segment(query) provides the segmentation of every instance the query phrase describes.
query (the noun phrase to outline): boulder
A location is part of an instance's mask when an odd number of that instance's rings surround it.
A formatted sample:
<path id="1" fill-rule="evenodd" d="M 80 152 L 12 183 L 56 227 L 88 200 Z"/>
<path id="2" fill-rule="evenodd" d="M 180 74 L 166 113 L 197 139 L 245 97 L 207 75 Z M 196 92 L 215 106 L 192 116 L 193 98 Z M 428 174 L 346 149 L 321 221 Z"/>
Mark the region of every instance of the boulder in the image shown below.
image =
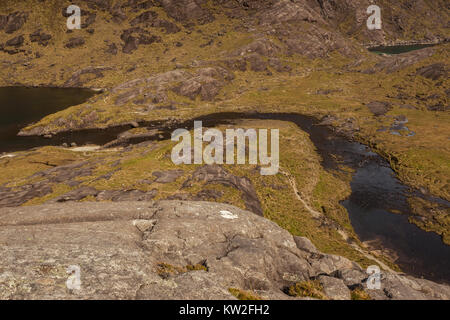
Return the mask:
<path id="1" fill-rule="evenodd" d="M 324 254 L 313 254 L 310 259 L 310 263 L 313 270 L 314 275 L 321 275 L 325 274 L 330 275 L 340 270 L 344 270 L 361 269 L 358 265 L 346 258 L 341 256 Z"/>
<path id="2" fill-rule="evenodd" d="M 147 45 L 151 44 L 155 42 L 161 42 L 161 37 L 157 36 L 151 34 L 147 31 L 138 27 L 135 27 L 124 30 L 121 35 L 121 40 L 124 42 L 122 46 L 122 52 L 128 54 L 129 54 L 137 50 L 140 44 Z"/>
<path id="3" fill-rule="evenodd" d="M 79 37 L 73 37 L 75 38 L 70 38 L 68 42 L 65 45 L 65 47 L 70 49 L 82 46 L 85 44 L 85 40 L 83 38 Z"/>
<path id="4" fill-rule="evenodd" d="M 294 236 L 294 240 L 297 246 L 300 250 L 309 252 L 310 253 L 319 253 L 319 252 L 312 242 L 307 238 L 305 237 Z"/>
<path id="5" fill-rule="evenodd" d="M 158 0 L 161 4 L 164 9 L 169 17 L 181 22 L 186 23 L 190 21 L 196 21 L 200 23 L 205 23 L 213 21 L 214 17 L 208 10 L 203 8 L 198 4 L 196 0 Z"/>
<path id="6" fill-rule="evenodd" d="M 343 280 L 337 278 L 326 276 L 319 276 L 318 279 L 323 288 L 325 295 L 329 298 L 333 300 L 350 300 L 351 298 L 350 291 L 345 284 Z"/>
<path id="7" fill-rule="evenodd" d="M 192 186 L 196 182 L 205 183 L 203 184 L 217 183 L 233 187 L 242 192 L 242 199 L 244 200 L 247 210 L 251 211 L 258 215 L 263 216 L 263 211 L 257 193 L 251 181 L 246 177 L 238 177 L 231 174 L 219 165 L 206 165 L 198 169 L 183 183 L 182 188 L 186 188 Z"/>
<path id="8" fill-rule="evenodd" d="M 6 42 L 6 46 L 11 46 L 18 47 L 22 46 L 24 42 L 24 38 L 23 35 L 20 35 L 11 39 Z"/>
<path id="9" fill-rule="evenodd" d="M 30 34 L 30 41 L 33 42 L 38 42 L 38 44 L 43 46 L 47 46 L 52 37 L 50 34 L 43 33 L 40 29 L 34 32 L 35 33 Z"/>
<path id="10" fill-rule="evenodd" d="M 104 72 L 113 69 L 110 67 L 95 67 L 89 66 L 91 67 L 84 68 L 73 73 L 69 79 L 67 79 L 63 85 L 65 87 L 81 87 L 87 83 L 89 81 L 100 78 L 104 77 Z M 89 75 L 89 77 L 83 77 L 83 75 Z"/>
<path id="11" fill-rule="evenodd" d="M 4 30 L 7 34 L 11 34 L 17 31 L 18 30 L 20 30 L 27 20 L 28 16 L 28 13 L 22 12 L 15 12 L 5 16 L 0 16 L 0 30 Z"/>
<path id="12" fill-rule="evenodd" d="M 342 270 L 338 270 L 335 274 L 336 277 L 343 280 L 343 281 L 348 287 L 353 288 L 360 286 L 368 277 L 368 274 L 361 270 L 353 269 L 344 269 Z"/>
<path id="13" fill-rule="evenodd" d="M 432 80 L 437 80 L 441 78 L 442 77 L 447 78 L 448 76 L 448 70 L 447 66 L 443 63 L 435 63 L 418 69 L 416 72 L 416 75 L 419 75 Z"/>
<path id="14" fill-rule="evenodd" d="M 367 106 L 372 113 L 376 116 L 379 116 L 384 115 L 389 111 L 392 109 L 392 108 L 390 104 L 391 103 L 379 101 L 375 101 L 367 104 Z"/>
<path id="15" fill-rule="evenodd" d="M 156 171 L 151 174 L 156 177 L 155 182 L 157 183 L 161 183 L 165 184 L 166 183 L 170 183 L 174 182 L 185 173 L 184 172 L 183 170 L 170 170 L 168 171 Z"/>

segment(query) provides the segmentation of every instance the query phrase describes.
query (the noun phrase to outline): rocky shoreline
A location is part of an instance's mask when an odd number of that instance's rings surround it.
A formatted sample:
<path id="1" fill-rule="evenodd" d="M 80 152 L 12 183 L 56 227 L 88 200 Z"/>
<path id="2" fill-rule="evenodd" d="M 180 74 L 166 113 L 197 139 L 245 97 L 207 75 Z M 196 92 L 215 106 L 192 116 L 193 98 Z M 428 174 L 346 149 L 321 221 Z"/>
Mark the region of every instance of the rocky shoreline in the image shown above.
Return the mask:
<path id="1" fill-rule="evenodd" d="M 450 38 L 445 38 L 443 39 L 421 40 L 403 40 L 381 41 L 365 43 L 364 42 L 363 46 L 368 49 L 371 49 L 379 47 L 387 47 L 402 46 L 423 45 L 437 45 L 444 44 L 450 42 Z"/>

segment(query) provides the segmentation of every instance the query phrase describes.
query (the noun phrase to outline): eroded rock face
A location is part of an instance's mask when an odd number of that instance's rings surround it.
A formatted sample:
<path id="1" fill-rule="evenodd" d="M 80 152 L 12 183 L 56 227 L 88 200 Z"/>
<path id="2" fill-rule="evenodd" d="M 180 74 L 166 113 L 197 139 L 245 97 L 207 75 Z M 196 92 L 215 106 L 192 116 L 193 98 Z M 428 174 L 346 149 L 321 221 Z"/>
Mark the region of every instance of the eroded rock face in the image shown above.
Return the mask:
<path id="1" fill-rule="evenodd" d="M 0 30 L 4 30 L 5 32 L 9 34 L 13 33 L 18 30 L 20 30 L 27 20 L 28 16 L 28 14 L 24 12 L 15 12 L 5 16 L 0 16 Z"/>
<path id="2" fill-rule="evenodd" d="M 219 67 L 207 67 L 198 69 L 192 73 L 185 70 L 174 70 L 152 76 L 148 78 L 135 79 L 122 84 L 112 89 L 112 93 L 117 95 L 115 101 L 115 105 L 123 105 L 137 99 L 140 105 L 146 105 L 150 106 L 154 104 L 169 103 L 168 96 L 168 91 L 171 90 L 180 95 L 194 99 L 199 95 L 202 100 L 211 101 L 218 95 L 223 86 L 234 78 L 234 75 L 226 69 Z"/>
<path id="3" fill-rule="evenodd" d="M 153 199 L 157 194 L 157 190 L 153 190 L 148 192 L 146 192 L 139 190 L 124 190 L 126 191 L 118 190 L 108 190 L 100 192 L 97 196 L 97 200 L 102 201 L 111 201 L 115 202 L 132 201 L 149 201 Z"/>
<path id="4" fill-rule="evenodd" d="M 110 0 L 83 0 L 88 6 L 89 8 L 94 9 L 106 10 L 110 9 L 112 5 L 112 1 Z"/>
<path id="5" fill-rule="evenodd" d="M 153 35 L 147 31 L 142 29 L 138 27 L 133 27 L 135 28 L 130 28 L 123 31 L 121 38 L 123 42 L 122 52 L 128 54 L 129 54 L 137 50 L 140 44 L 144 45 L 148 45 L 157 42 L 161 42 L 161 37 Z"/>
<path id="6" fill-rule="evenodd" d="M 146 192 L 139 190 L 98 190 L 92 187 L 87 186 L 83 186 L 77 189 L 76 189 L 54 199 L 49 201 L 49 203 L 60 202 L 70 202 L 79 201 L 90 197 L 97 201 L 110 201 L 114 202 L 137 201 L 149 201 L 153 199 L 158 193 L 156 189 Z"/>
<path id="7" fill-rule="evenodd" d="M 286 72 L 291 70 L 291 67 L 283 63 L 276 55 L 282 53 L 286 53 L 284 49 L 272 41 L 265 37 L 257 39 L 249 44 L 235 50 L 230 58 L 220 61 L 226 67 L 232 70 L 246 71 L 248 68 L 253 71 L 258 72 L 268 71 L 268 66 L 279 72 Z"/>
<path id="8" fill-rule="evenodd" d="M 184 171 L 182 170 L 170 170 L 166 171 L 159 171 L 153 172 L 153 176 L 156 177 L 155 182 L 158 183 L 164 183 L 162 184 L 175 182 L 179 177 L 183 175 Z"/>
<path id="9" fill-rule="evenodd" d="M 266 299 L 291 299 L 284 292 L 285 287 L 302 280 L 318 279 L 331 299 L 349 299 L 349 286 L 364 286 L 365 274 L 359 266 L 342 257 L 325 255 L 319 252 L 306 240 L 297 239 L 271 221 L 229 205 L 205 202 L 162 201 L 163 202 L 79 203 L 53 204 L 44 206 L 0 209 L 0 242 L 7 244 L 0 246 L 0 299 L 234 299 L 227 289 L 234 288 L 250 290 Z M 382 290 L 367 291 L 374 299 L 449 299 L 450 287 L 424 280 L 384 273 L 382 279 Z M 66 286 L 67 277 L 66 268 L 73 265 L 81 267 L 81 289 L 69 290 Z M 186 266 L 201 266 L 190 269 Z"/>
<path id="10" fill-rule="evenodd" d="M 95 166 L 86 162 L 80 162 L 78 163 L 59 166 L 35 173 L 30 178 L 40 179 L 40 181 L 14 188 L 0 188 L 0 207 L 10 207 L 19 206 L 30 200 L 48 195 L 53 192 L 52 184 L 64 182 L 70 186 L 76 186 L 81 183 L 75 179 L 87 176 L 92 175 L 92 171 Z"/>
<path id="11" fill-rule="evenodd" d="M 67 80 L 66 81 L 63 86 L 66 87 L 82 87 L 85 83 L 87 81 L 94 79 L 100 78 L 104 77 L 103 72 L 113 69 L 110 67 L 89 67 L 81 70 L 77 71 Z M 88 76 L 87 79 L 83 76 Z M 84 77 L 85 79 L 82 78 Z"/>
<path id="12" fill-rule="evenodd" d="M 324 293 L 330 298 L 334 300 L 350 300 L 350 291 L 346 285 L 345 284 L 343 280 L 337 278 L 325 276 L 319 276 L 318 278 L 320 282 L 324 289 Z"/>
<path id="13" fill-rule="evenodd" d="M 195 20 L 202 23 L 210 22 L 214 20 L 214 16 L 206 9 L 203 8 L 200 4 L 205 1 L 193 0 L 156 0 L 165 10 L 168 16 L 176 20 L 184 23 Z"/>
<path id="14" fill-rule="evenodd" d="M 383 71 L 387 73 L 392 73 L 403 69 L 427 58 L 428 58 L 434 54 L 435 50 L 434 48 L 427 48 L 423 49 L 410 52 L 381 58 L 381 61 L 372 68 L 364 72 L 369 73 L 379 72 Z"/>
<path id="15" fill-rule="evenodd" d="M 367 106 L 372 113 L 376 116 L 379 116 L 384 115 L 393 108 L 391 106 L 388 102 L 376 101 L 375 101 L 367 104 Z"/>
<path id="16" fill-rule="evenodd" d="M 83 38 L 79 37 L 73 37 L 75 38 L 70 38 L 68 42 L 65 45 L 65 47 L 70 49 L 82 46 L 85 44 L 85 40 Z"/>
<path id="17" fill-rule="evenodd" d="M 202 182 L 206 184 L 217 183 L 236 188 L 242 192 L 242 198 L 244 201 L 247 209 L 262 217 L 263 211 L 255 189 L 251 181 L 246 177 L 238 177 L 231 174 L 219 165 L 208 165 L 197 169 L 189 179 L 184 182 L 182 188 L 186 188 L 190 186 L 195 182 Z"/>
<path id="18" fill-rule="evenodd" d="M 447 66 L 443 63 L 435 63 L 418 69 L 416 73 L 416 74 L 432 80 L 437 80 L 441 78 L 442 77 L 448 77 L 448 70 Z"/>
<path id="19" fill-rule="evenodd" d="M 67 193 L 66 194 L 55 199 L 54 201 L 58 202 L 77 201 L 81 200 L 89 196 L 93 196 L 94 197 L 96 196 L 101 192 L 96 189 L 92 187 L 82 187 L 80 188 Z"/>
<path id="20" fill-rule="evenodd" d="M 160 28 L 164 28 L 167 33 L 176 33 L 181 30 L 175 23 L 165 20 L 158 18 L 158 14 L 153 11 L 146 11 L 130 21 L 130 26 L 138 26 L 138 25 L 149 28 L 153 27 Z"/>
<path id="21" fill-rule="evenodd" d="M 31 34 L 30 35 L 30 41 L 33 42 L 39 42 L 37 43 L 43 46 L 47 46 L 52 37 L 50 34 L 43 33 L 41 29 L 37 30 Z"/>
<path id="22" fill-rule="evenodd" d="M 114 43 L 110 44 L 108 44 L 107 49 L 106 48 L 105 52 L 112 55 L 117 55 L 118 51 L 117 45 Z"/>
<path id="23" fill-rule="evenodd" d="M 321 18 L 317 13 L 313 11 L 311 7 L 306 4 L 305 1 L 295 1 L 281 0 L 275 2 L 270 8 L 266 10 L 262 10 L 259 16 L 261 23 L 273 24 L 298 21 L 302 21 L 315 22 L 319 21 L 324 22 Z"/>
<path id="24" fill-rule="evenodd" d="M 15 37 L 11 39 L 6 42 L 6 46 L 10 46 L 19 47 L 24 43 L 24 39 L 23 35 L 22 35 Z"/>
<path id="25" fill-rule="evenodd" d="M 10 188 L 4 188 L 0 189 L 0 207 L 12 207 L 19 206 L 32 199 L 42 197 L 53 192 L 52 187 L 47 184 L 44 180 L 43 182 L 38 182 L 31 185 L 27 185 L 23 186 L 18 189 L 14 190 Z"/>

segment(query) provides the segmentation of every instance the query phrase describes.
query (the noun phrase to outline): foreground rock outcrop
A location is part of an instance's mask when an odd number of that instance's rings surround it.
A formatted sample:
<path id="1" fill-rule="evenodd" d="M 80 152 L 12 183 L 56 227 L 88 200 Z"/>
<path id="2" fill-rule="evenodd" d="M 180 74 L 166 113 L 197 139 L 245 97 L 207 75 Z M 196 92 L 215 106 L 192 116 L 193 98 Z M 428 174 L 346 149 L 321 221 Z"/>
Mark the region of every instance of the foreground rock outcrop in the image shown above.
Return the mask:
<path id="1" fill-rule="evenodd" d="M 335 299 L 350 299 L 350 290 L 366 288 L 367 273 L 355 263 L 342 257 L 320 253 L 308 239 L 293 236 L 270 221 L 251 213 L 229 205 L 205 202 L 162 201 L 158 202 L 86 203 L 53 204 L 36 207 L 6 208 L 0 210 L 0 249 L 2 258 L 0 262 L 0 299 L 235 299 L 228 289 L 233 288 L 250 291 L 265 299 L 290 299 L 285 290 L 294 283 L 312 280 L 319 281 L 326 296 Z M 365 290 L 374 299 L 450 299 L 450 288 L 426 280 L 392 274 L 383 273 L 381 290 Z M 69 290 L 66 286 L 68 275 L 65 270 L 72 265 L 79 266 L 81 273 L 81 289 Z"/>

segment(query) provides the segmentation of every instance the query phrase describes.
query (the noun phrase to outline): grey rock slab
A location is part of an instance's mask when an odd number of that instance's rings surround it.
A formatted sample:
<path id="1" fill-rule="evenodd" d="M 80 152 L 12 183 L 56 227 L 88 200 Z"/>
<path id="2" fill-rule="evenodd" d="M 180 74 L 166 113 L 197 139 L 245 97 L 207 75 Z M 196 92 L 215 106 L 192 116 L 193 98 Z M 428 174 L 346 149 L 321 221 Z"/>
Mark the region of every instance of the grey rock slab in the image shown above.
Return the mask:
<path id="1" fill-rule="evenodd" d="M 283 293 L 283 289 L 296 282 L 319 278 L 323 284 L 326 294 L 335 299 L 348 299 L 349 290 L 345 279 L 339 279 L 335 275 L 345 278 L 345 270 L 362 270 L 357 264 L 345 258 L 302 250 L 291 234 L 265 218 L 227 204 L 172 200 L 174 201 L 51 203 L 39 206 L 0 208 L 0 299 L 236 299 L 227 290 L 234 288 L 250 291 L 268 299 L 293 299 Z M 423 280 L 385 273 L 382 280 L 382 289 L 368 292 L 375 299 L 449 299 L 450 287 Z M 67 281 L 76 275 L 69 275 L 67 269 L 71 266 L 80 267 L 80 288 L 67 287 Z M 160 266 L 164 265 L 168 268 L 162 274 Z M 188 266 L 203 266 L 196 270 Z"/>
<path id="2" fill-rule="evenodd" d="M 351 298 L 350 291 L 346 285 L 345 284 L 343 280 L 337 278 L 325 276 L 320 276 L 318 279 L 321 284 L 323 287 L 324 292 L 326 296 L 334 300 L 350 300 Z"/>

